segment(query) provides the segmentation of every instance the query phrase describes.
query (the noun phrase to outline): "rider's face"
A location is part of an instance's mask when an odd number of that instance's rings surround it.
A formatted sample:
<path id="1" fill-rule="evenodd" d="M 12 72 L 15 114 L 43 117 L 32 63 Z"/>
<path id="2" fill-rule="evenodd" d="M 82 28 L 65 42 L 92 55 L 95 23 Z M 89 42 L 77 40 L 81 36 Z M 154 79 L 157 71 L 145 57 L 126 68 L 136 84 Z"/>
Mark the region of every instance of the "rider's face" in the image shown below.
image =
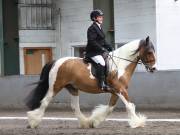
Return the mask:
<path id="1" fill-rule="evenodd" d="M 103 23 L 103 16 L 99 16 L 95 19 L 101 24 Z"/>

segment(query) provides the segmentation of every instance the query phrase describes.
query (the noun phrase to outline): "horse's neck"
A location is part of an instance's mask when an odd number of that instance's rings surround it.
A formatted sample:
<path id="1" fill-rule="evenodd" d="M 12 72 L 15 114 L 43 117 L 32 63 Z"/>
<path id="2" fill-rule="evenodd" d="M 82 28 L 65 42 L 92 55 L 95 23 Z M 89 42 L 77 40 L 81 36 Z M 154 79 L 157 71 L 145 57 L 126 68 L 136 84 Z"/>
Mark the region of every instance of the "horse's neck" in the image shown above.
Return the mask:
<path id="1" fill-rule="evenodd" d="M 119 78 L 120 82 L 122 78 L 126 83 L 126 85 L 128 85 L 131 78 L 136 68 L 137 64 L 138 63 L 131 63 L 130 66 L 129 64 L 125 70 L 124 74 L 120 77 Z"/>
<path id="2" fill-rule="evenodd" d="M 134 55 L 132 55 L 139 46 L 140 40 L 136 40 L 134 41 L 133 41 L 121 47 L 110 53 L 111 57 L 112 56 L 115 63 L 116 64 L 111 63 L 113 64 L 113 68 L 124 69 L 132 62 L 129 62 L 132 61 L 133 61 L 137 58 L 138 54 L 138 53 Z M 124 59 L 126 59 L 127 59 L 127 60 L 123 60 Z M 130 60 L 130 61 L 127 61 L 128 60 Z M 121 59 L 122 57 L 123 59 Z M 116 57 L 113 57 L 114 56 Z"/>
<path id="3" fill-rule="evenodd" d="M 130 70 L 129 68 L 132 68 L 131 71 L 134 72 L 135 69 L 137 65 L 138 64 L 134 63 L 133 64 L 133 66 L 129 67 L 132 63 L 131 61 L 137 61 L 136 59 L 139 54 L 140 53 L 138 53 L 134 55 L 132 55 L 135 51 L 136 50 L 138 49 L 140 42 L 140 40 L 137 40 L 133 41 L 115 50 L 114 52 L 110 53 L 110 54 L 113 58 L 113 60 L 110 60 L 110 68 L 113 72 L 113 70 L 118 70 L 118 77 L 122 76 L 122 75 L 128 71 L 125 70 Z M 122 60 L 124 59 L 128 59 L 126 60 Z M 122 57 L 123 59 L 121 59 Z M 113 57 L 114 56 L 116 57 Z"/>

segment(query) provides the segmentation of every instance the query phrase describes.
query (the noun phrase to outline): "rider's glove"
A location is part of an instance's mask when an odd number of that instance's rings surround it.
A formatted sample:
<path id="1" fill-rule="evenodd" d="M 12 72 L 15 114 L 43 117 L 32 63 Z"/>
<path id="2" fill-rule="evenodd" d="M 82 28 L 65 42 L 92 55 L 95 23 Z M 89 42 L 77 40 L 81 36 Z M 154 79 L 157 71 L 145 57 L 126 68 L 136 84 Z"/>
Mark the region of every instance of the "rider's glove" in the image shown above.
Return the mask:
<path id="1" fill-rule="evenodd" d="M 110 53 L 113 49 L 112 47 L 108 47 L 107 49 Z"/>
<path id="2" fill-rule="evenodd" d="M 106 48 L 102 48 L 103 51 L 107 53 L 109 53 L 109 52 Z"/>

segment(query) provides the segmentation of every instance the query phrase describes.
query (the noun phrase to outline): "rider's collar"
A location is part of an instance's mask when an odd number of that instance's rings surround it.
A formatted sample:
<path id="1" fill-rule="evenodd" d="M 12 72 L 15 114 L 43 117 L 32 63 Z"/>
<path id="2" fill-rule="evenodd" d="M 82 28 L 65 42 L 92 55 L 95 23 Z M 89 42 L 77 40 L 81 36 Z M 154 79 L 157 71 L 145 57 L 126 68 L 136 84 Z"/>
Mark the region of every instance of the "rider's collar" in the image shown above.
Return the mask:
<path id="1" fill-rule="evenodd" d="M 96 23 L 101 30 L 101 23 L 100 25 L 97 21 Z"/>

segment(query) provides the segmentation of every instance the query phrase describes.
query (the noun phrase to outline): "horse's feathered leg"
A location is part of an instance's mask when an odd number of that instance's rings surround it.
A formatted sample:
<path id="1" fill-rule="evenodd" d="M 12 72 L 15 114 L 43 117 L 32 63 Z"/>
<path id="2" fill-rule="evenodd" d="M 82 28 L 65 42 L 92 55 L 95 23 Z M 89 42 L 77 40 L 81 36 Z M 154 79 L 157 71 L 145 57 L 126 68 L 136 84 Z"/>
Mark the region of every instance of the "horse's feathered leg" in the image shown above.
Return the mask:
<path id="1" fill-rule="evenodd" d="M 91 124 L 89 123 L 89 119 L 86 117 L 84 115 L 81 111 L 80 109 L 79 102 L 79 95 L 78 90 L 73 87 L 72 85 L 70 85 L 66 86 L 66 87 L 71 95 L 71 106 L 74 111 L 75 114 L 80 122 L 80 126 L 83 128 L 87 128 L 91 127 Z"/>
<path id="2" fill-rule="evenodd" d="M 83 128 L 90 128 L 91 126 L 90 122 L 89 124 L 89 119 L 86 117 L 84 115 L 81 111 L 80 109 L 79 102 L 79 96 L 75 95 L 77 96 L 71 95 L 71 106 L 75 113 L 75 114 L 78 119 L 80 123 L 80 127 Z"/>
<path id="3" fill-rule="evenodd" d="M 53 97 L 63 88 L 65 84 L 64 83 L 58 84 L 59 87 L 57 88 L 56 85 L 55 81 L 51 80 L 53 78 L 51 77 L 55 75 L 53 74 L 48 75 L 50 76 L 50 81 L 48 82 L 50 82 L 48 91 L 44 98 L 41 101 L 40 107 L 32 111 L 27 112 L 28 120 L 29 124 L 31 128 L 36 128 L 39 124 L 41 121 L 45 111 Z M 58 89 L 58 92 L 57 90 L 55 89 Z"/>
<path id="4" fill-rule="evenodd" d="M 92 115 L 90 116 L 90 120 L 93 126 L 93 127 L 97 127 L 98 125 L 104 121 L 105 121 L 105 120 L 110 114 L 113 110 L 118 99 L 118 96 L 113 94 L 112 93 L 111 98 L 108 105 L 100 105 L 96 107 L 93 111 Z"/>
<path id="5" fill-rule="evenodd" d="M 129 124 L 131 127 L 132 128 L 140 127 L 144 127 L 145 126 L 146 118 L 144 115 L 139 114 L 137 115 L 135 111 L 135 105 L 133 103 L 129 102 L 127 93 L 125 92 L 127 94 L 121 93 L 116 94 L 121 98 L 121 99 L 125 105 L 126 109 L 128 113 L 128 115 L 130 119 Z"/>
<path id="6" fill-rule="evenodd" d="M 29 125 L 31 128 L 36 128 L 39 124 L 41 122 L 42 118 L 44 115 L 45 109 L 46 109 L 54 94 L 53 92 L 53 88 L 51 87 L 50 87 L 47 94 L 46 95 L 41 102 L 41 103 L 40 107 L 32 111 L 28 111 L 27 113 Z"/>
<path id="7" fill-rule="evenodd" d="M 48 63 L 44 66 L 40 76 L 40 80 L 37 84 L 36 88 L 32 91 L 26 99 L 26 103 L 27 107 L 32 111 L 28 111 L 27 113 L 29 124 L 30 127 L 33 128 L 37 127 L 41 120 L 44 114 L 45 109 L 50 101 L 53 95 L 53 89 L 51 85 L 49 85 L 49 74 L 54 64 L 54 60 L 53 62 Z"/>

